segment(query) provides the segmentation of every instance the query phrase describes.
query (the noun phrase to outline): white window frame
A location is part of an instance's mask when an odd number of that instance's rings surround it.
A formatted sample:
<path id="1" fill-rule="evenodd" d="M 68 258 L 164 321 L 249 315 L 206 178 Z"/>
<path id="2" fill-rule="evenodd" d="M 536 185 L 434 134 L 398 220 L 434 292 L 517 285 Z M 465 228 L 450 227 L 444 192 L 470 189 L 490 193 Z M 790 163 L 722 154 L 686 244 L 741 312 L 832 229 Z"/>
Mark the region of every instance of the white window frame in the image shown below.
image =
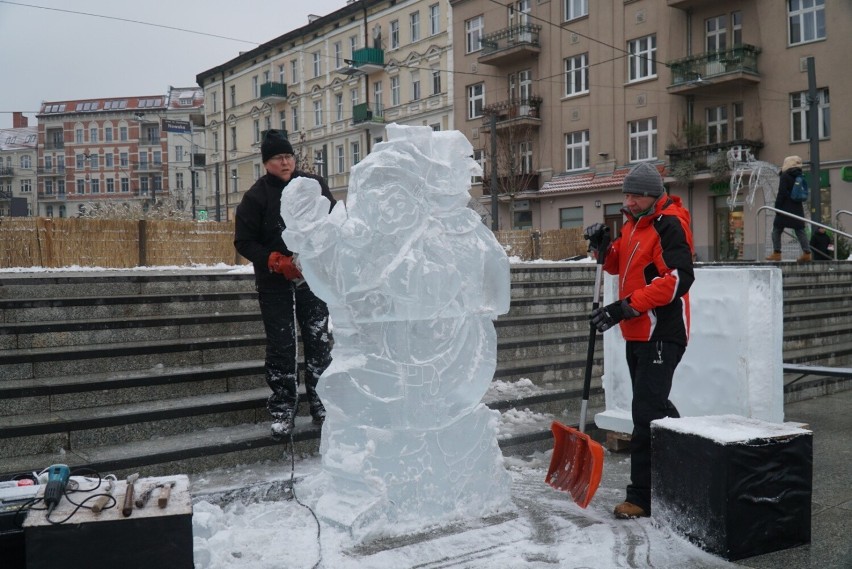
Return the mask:
<path id="1" fill-rule="evenodd" d="M 439 67 L 433 67 L 431 71 L 431 75 L 432 95 L 438 95 L 442 92 L 441 89 L 441 73 Z"/>
<path id="2" fill-rule="evenodd" d="M 335 69 L 339 69 L 343 66 L 342 45 L 342 41 L 338 41 L 333 44 L 334 52 Z"/>
<path id="3" fill-rule="evenodd" d="M 312 52 L 313 64 L 313 77 L 316 78 L 321 77 L 322 73 L 322 68 L 321 51 Z"/>
<path id="4" fill-rule="evenodd" d="M 468 119 L 475 119 L 483 116 L 483 109 L 485 105 L 485 82 L 467 86 L 468 112 Z"/>
<path id="5" fill-rule="evenodd" d="M 565 96 L 574 96 L 589 93 L 589 75 L 588 52 L 570 57 L 565 58 Z"/>
<path id="6" fill-rule="evenodd" d="M 727 17 L 725 14 L 705 19 L 705 51 L 708 53 L 718 51 L 724 51 L 727 47 Z"/>
<path id="7" fill-rule="evenodd" d="M 341 145 L 336 146 L 337 173 L 341 174 L 345 173 L 346 169 L 345 154 L 345 146 Z"/>
<path id="8" fill-rule="evenodd" d="M 809 141 L 808 119 L 809 109 L 807 91 L 791 93 L 790 98 L 791 125 L 790 138 L 791 142 L 802 142 Z M 828 88 L 821 88 L 817 90 L 818 106 L 819 140 L 830 139 L 830 97 Z"/>
<path id="9" fill-rule="evenodd" d="M 826 39 L 825 0 L 787 0 L 788 46 L 797 45 Z"/>
<path id="10" fill-rule="evenodd" d="M 343 101 L 343 97 L 342 93 L 336 93 L 334 96 L 335 100 L 336 118 L 337 122 L 343 120 L 344 106 Z"/>
<path id="11" fill-rule="evenodd" d="M 360 141 L 355 141 L 350 144 L 352 160 L 352 165 L 353 167 L 359 163 L 361 159 L 360 150 Z"/>
<path id="12" fill-rule="evenodd" d="M 411 72 L 411 101 L 419 101 L 422 97 L 420 75 L 419 69 Z"/>
<path id="13" fill-rule="evenodd" d="M 559 213 L 559 221 L 561 229 L 579 228 L 583 228 L 583 216 L 584 214 L 582 206 L 573 206 L 575 207 L 560 208 Z M 567 214 L 574 214 L 572 215 L 565 215 Z"/>
<path id="14" fill-rule="evenodd" d="M 581 17 L 588 16 L 589 11 L 588 0 L 564 0 L 563 9 L 564 17 L 565 21 L 576 19 Z"/>
<path id="15" fill-rule="evenodd" d="M 261 138 L 260 133 L 260 123 L 259 119 L 253 119 L 253 139 L 254 143 L 259 143 Z"/>
<path id="16" fill-rule="evenodd" d="M 473 160 L 479 164 L 484 175 L 486 164 L 485 157 L 485 153 L 484 149 L 475 149 L 473 155 Z M 482 183 L 483 175 L 475 175 L 471 177 L 471 184 L 478 184 Z"/>
<path id="17" fill-rule="evenodd" d="M 429 13 L 429 26 L 430 36 L 436 35 L 441 32 L 440 23 L 440 4 L 433 4 L 428 7 Z"/>
<path id="18" fill-rule="evenodd" d="M 706 122 L 706 140 L 707 144 L 715 144 L 729 141 L 729 131 L 728 110 L 727 105 L 712 107 L 705 108 Z"/>
<path id="19" fill-rule="evenodd" d="M 323 125 L 322 107 L 322 100 L 313 100 L 313 111 L 315 126 L 319 127 Z"/>
<path id="20" fill-rule="evenodd" d="M 397 106 L 401 104 L 400 82 L 398 74 L 390 77 L 391 103 L 392 106 Z"/>
<path id="21" fill-rule="evenodd" d="M 631 163 L 657 159 L 657 121 L 656 116 L 629 122 L 628 125 L 630 148 L 629 162 Z"/>
<path id="22" fill-rule="evenodd" d="M 299 84 L 298 59 L 294 59 L 290 61 L 291 73 L 292 84 Z"/>
<path id="23" fill-rule="evenodd" d="M 628 80 L 630 82 L 640 81 L 657 77 L 656 64 L 656 55 L 657 51 L 656 34 L 649 35 L 637 38 L 628 42 L 628 67 L 629 71 Z"/>
<path id="24" fill-rule="evenodd" d="M 590 134 L 589 130 L 570 132 L 565 135 L 565 161 L 566 171 L 575 171 L 589 169 L 590 139 Z"/>
<path id="25" fill-rule="evenodd" d="M 465 21 L 465 39 L 466 53 L 473 53 L 481 50 L 482 48 L 481 41 L 484 28 L 484 18 L 481 14 Z"/>
<path id="26" fill-rule="evenodd" d="M 420 40 L 420 16 L 419 11 L 417 11 L 409 14 L 410 26 L 410 33 L 411 43 L 414 43 Z"/>
<path id="27" fill-rule="evenodd" d="M 260 90 L 259 77 L 256 75 L 252 77 L 252 86 L 253 98 L 258 99 L 260 96 Z"/>
<path id="28" fill-rule="evenodd" d="M 291 115 L 293 127 L 294 131 L 299 131 L 300 128 L 299 123 L 299 107 L 292 107 L 292 111 Z"/>
<path id="29" fill-rule="evenodd" d="M 398 49 L 400 46 L 400 39 L 399 20 L 392 20 L 389 25 L 390 45 L 390 49 Z"/>
<path id="30" fill-rule="evenodd" d="M 520 173 L 524 175 L 533 173 L 533 148 L 532 141 L 523 141 L 518 144 L 518 154 Z"/>
<path id="31" fill-rule="evenodd" d="M 743 45 L 743 17 L 741 11 L 735 11 L 731 13 L 731 47 L 739 47 Z"/>

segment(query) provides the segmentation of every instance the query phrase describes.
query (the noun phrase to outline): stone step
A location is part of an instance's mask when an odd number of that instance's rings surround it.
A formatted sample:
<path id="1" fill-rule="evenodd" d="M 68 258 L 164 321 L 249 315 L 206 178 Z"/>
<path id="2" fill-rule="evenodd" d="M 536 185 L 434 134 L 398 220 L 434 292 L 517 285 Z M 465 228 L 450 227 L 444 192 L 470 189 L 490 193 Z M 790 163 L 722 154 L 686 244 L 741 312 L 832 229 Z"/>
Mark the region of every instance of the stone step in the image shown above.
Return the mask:
<path id="1" fill-rule="evenodd" d="M 100 319 L 134 318 L 149 316 L 157 316 L 246 312 L 257 310 L 258 304 L 255 292 L 212 292 L 208 293 L 179 293 L 121 296 L 88 296 L 34 299 L 0 299 L 0 322 L 11 323 Z"/>
<path id="2" fill-rule="evenodd" d="M 821 297 L 843 295 L 847 295 L 852 285 L 852 278 L 849 280 L 833 280 L 829 282 L 815 283 L 802 282 L 801 284 L 784 283 L 783 288 L 784 301 L 801 298 L 810 298 L 814 296 Z"/>
<path id="3" fill-rule="evenodd" d="M 591 299 L 593 292 L 593 282 L 579 280 L 573 279 L 550 281 L 538 281 L 514 283 L 511 288 L 511 297 L 513 301 L 516 299 L 561 296 L 577 297 Z"/>
<path id="4" fill-rule="evenodd" d="M 589 327 L 588 313 L 582 312 L 559 313 L 518 316 L 502 316 L 495 321 L 495 328 L 500 341 L 512 338 L 526 338 L 550 334 L 588 331 Z"/>

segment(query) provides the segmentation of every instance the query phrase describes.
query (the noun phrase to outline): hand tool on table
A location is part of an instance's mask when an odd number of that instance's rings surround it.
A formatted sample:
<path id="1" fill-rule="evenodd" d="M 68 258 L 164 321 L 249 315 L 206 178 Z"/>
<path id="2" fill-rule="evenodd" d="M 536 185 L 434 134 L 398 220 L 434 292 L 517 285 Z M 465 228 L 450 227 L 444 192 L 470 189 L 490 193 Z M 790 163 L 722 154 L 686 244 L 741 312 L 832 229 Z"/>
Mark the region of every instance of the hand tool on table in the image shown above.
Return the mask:
<path id="1" fill-rule="evenodd" d="M 148 502 L 155 488 L 159 486 L 156 484 L 150 484 L 140 495 L 135 501 L 135 506 L 138 508 L 143 508 Z"/>
<path id="2" fill-rule="evenodd" d="M 111 498 L 114 499 L 112 495 L 115 484 L 115 478 L 113 475 L 109 475 L 105 478 L 108 482 L 106 493 L 98 497 L 92 506 L 91 509 L 93 513 L 98 514 L 104 509 Z"/>
<path id="3" fill-rule="evenodd" d="M 166 508 L 170 497 L 171 490 L 175 485 L 175 481 L 171 481 L 166 483 L 158 484 L 160 491 L 158 498 L 158 508 Z"/>
<path id="4" fill-rule="evenodd" d="M 123 516 L 128 517 L 131 515 L 134 503 L 134 485 L 139 476 L 138 472 L 128 476 L 126 480 L 127 485 L 125 495 L 122 511 Z"/>

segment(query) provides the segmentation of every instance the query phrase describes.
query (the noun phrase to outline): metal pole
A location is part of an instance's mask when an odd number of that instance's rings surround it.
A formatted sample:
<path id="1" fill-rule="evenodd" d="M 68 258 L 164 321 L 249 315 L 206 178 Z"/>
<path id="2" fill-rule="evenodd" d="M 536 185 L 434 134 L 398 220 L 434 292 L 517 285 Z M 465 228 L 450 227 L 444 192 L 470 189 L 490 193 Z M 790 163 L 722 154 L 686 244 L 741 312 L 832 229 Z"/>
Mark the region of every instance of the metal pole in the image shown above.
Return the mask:
<path id="1" fill-rule="evenodd" d="M 812 191 L 812 219 L 817 222 L 821 222 L 820 164 L 819 145 L 819 131 L 818 112 L 819 102 L 816 85 L 815 68 L 815 62 L 814 57 L 808 57 L 808 102 L 809 106 L 808 113 L 811 163 L 810 167 Z"/>
<path id="2" fill-rule="evenodd" d="M 191 143 L 190 150 L 190 164 L 189 168 L 191 180 L 191 201 L 192 219 L 196 221 L 196 189 L 194 171 L 194 128 L 190 118 L 190 139 Z"/>
<path id="3" fill-rule="evenodd" d="M 497 160 L 496 156 L 497 150 L 497 134 L 496 132 L 497 118 L 496 112 L 491 114 L 490 118 L 491 140 L 491 181 L 490 185 L 491 197 L 492 231 L 499 231 L 498 214 L 497 178 Z"/>
<path id="4" fill-rule="evenodd" d="M 221 221 L 220 198 L 220 182 L 219 165 L 217 162 L 215 169 L 214 178 L 215 176 L 215 197 L 216 217 L 216 221 L 219 222 Z"/>

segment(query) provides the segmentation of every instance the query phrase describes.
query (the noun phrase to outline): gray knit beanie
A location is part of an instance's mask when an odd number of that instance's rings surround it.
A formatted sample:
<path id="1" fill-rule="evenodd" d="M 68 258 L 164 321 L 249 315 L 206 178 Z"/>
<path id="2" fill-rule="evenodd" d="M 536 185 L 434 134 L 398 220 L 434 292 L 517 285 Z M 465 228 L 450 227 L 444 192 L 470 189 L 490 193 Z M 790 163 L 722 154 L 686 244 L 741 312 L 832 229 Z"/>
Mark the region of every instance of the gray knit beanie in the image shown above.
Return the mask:
<path id="1" fill-rule="evenodd" d="M 662 195 L 665 191 L 662 178 L 656 167 L 647 162 L 641 162 L 632 167 L 624 179 L 623 186 L 623 193 L 629 193 L 638 195 L 658 197 Z"/>

